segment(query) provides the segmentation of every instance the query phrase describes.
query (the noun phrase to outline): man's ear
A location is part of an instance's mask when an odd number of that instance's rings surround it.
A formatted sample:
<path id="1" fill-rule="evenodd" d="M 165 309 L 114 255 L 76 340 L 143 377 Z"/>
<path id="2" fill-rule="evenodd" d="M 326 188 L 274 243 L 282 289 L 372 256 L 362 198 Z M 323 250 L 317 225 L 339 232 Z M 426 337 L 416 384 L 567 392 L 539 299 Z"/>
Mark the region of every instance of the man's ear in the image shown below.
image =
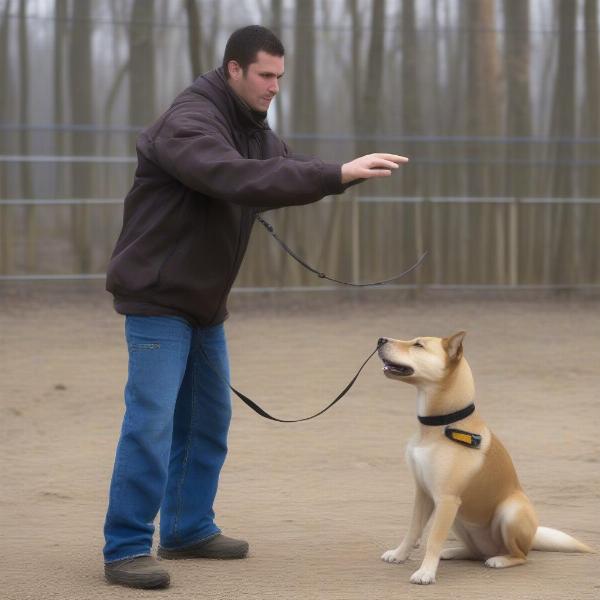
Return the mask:
<path id="1" fill-rule="evenodd" d="M 449 357 L 453 361 L 459 361 L 463 354 L 463 345 L 462 345 L 464 338 L 466 335 L 466 331 L 461 331 L 454 334 L 448 338 L 444 338 L 444 346 Z"/>
<path id="2" fill-rule="evenodd" d="M 227 67 L 230 78 L 236 81 L 241 78 L 243 74 L 243 70 L 237 61 L 231 60 L 227 63 Z"/>

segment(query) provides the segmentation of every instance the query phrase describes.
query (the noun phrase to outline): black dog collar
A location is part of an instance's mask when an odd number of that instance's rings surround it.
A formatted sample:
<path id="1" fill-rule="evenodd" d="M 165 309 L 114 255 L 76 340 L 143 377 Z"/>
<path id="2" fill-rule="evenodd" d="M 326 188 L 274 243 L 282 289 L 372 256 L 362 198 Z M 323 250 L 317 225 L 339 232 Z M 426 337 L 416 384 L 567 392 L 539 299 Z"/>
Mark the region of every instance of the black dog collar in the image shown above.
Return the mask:
<path id="1" fill-rule="evenodd" d="M 467 417 L 473 413 L 475 409 L 475 405 L 473 403 L 463 409 L 446 415 L 432 416 L 417 416 L 421 424 L 429 426 L 436 426 L 447 425 L 461 420 Z"/>

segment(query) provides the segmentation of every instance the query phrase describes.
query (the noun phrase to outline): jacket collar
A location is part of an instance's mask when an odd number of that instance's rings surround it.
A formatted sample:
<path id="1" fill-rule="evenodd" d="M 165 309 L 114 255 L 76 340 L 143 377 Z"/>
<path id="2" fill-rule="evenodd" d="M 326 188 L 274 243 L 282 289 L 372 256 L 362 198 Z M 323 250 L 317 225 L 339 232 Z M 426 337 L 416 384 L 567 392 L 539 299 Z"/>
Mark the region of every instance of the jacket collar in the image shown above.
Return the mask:
<path id="1" fill-rule="evenodd" d="M 251 109 L 233 90 L 227 81 L 222 66 L 197 78 L 192 85 L 192 91 L 201 95 L 211 101 L 220 111 L 225 113 L 233 122 L 246 129 L 257 129 L 266 130 L 270 129 L 266 117 L 266 113 L 260 113 Z"/>

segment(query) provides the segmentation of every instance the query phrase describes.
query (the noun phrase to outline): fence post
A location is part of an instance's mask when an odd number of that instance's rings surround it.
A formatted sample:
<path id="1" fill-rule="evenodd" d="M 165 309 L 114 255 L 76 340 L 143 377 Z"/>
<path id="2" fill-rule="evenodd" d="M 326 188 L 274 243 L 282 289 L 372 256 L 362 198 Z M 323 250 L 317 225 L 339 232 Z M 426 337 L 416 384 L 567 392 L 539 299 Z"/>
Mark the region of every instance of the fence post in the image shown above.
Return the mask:
<path id="1" fill-rule="evenodd" d="M 518 239 L 518 221 L 519 199 L 514 197 L 513 198 L 509 205 L 509 286 L 518 286 L 518 262 L 519 258 Z"/>
<path id="2" fill-rule="evenodd" d="M 352 282 L 359 282 L 360 278 L 360 213 L 359 198 L 357 193 L 353 191 L 351 200 L 352 204 Z"/>
<path id="3" fill-rule="evenodd" d="M 423 231 L 424 227 L 423 222 L 423 213 L 426 209 L 426 198 L 423 196 L 415 198 L 415 226 L 416 248 L 416 255 L 421 256 L 424 251 L 424 238 Z M 417 294 L 421 291 L 423 280 L 421 271 L 421 267 L 415 272 L 416 294 Z"/>
<path id="4" fill-rule="evenodd" d="M 0 273 L 8 276 L 11 266 L 11 241 L 10 239 L 11 229 L 9 221 L 10 215 L 10 206 L 1 205 L 0 208 Z M 0 198 L 7 198 L 7 192 L 6 175 L 4 165 L 0 163 L 0 181 L 1 183 Z"/>

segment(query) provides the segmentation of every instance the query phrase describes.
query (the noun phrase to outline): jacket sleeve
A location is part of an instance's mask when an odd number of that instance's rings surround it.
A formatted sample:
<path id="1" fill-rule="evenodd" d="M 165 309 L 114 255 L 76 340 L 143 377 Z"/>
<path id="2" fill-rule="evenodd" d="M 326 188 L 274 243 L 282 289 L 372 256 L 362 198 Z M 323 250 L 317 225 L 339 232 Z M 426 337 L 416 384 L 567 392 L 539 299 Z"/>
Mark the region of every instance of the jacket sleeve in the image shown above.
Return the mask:
<path id="1" fill-rule="evenodd" d="M 219 131 L 179 131 L 168 137 L 159 136 L 147 141 L 152 152 L 150 158 L 168 173 L 188 187 L 213 198 L 253 207 L 273 208 L 311 203 L 329 195 L 342 193 L 346 187 L 341 184 L 341 164 L 329 163 L 316 158 L 301 162 L 283 156 L 261 160 L 244 158 L 225 140 Z"/>
<path id="2" fill-rule="evenodd" d="M 285 157 L 295 161 L 304 162 L 312 160 L 311 156 L 298 153 L 291 150 L 287 143 L 282 141 L 284 148 L 285 153 Z"/>

